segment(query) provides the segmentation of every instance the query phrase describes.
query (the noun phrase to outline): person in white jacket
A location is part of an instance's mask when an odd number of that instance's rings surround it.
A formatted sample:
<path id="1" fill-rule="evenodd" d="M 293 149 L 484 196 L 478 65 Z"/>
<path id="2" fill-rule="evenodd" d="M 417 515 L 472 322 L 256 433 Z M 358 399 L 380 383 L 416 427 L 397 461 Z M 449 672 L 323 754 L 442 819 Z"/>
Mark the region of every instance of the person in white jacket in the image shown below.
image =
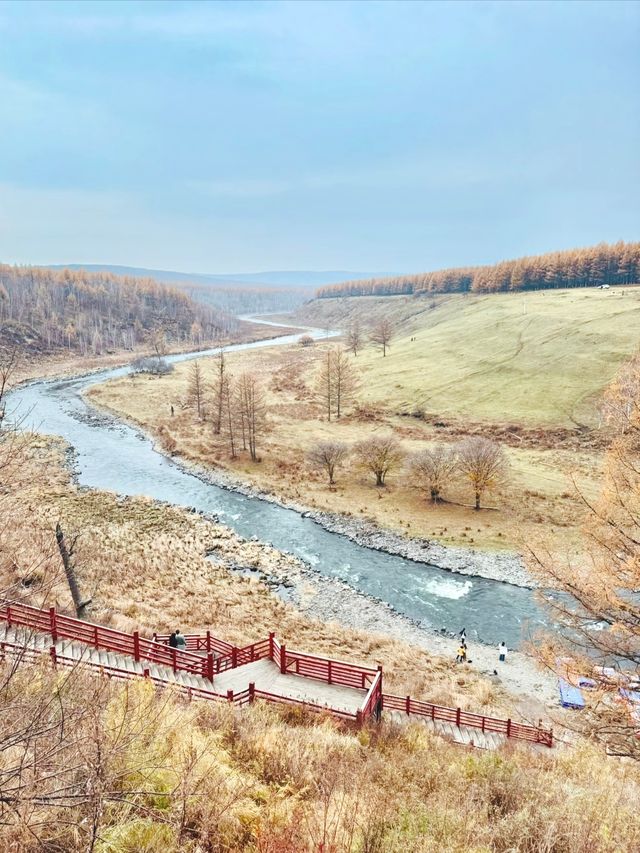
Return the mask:
<path id="1" fill-rule="evenodd" d="M 506 661 L 507 651 L 507 647 L 505 643 L 501 642 L 498 648 L 499 654 L 499 658 L 500 662 L 504 662 Z"/>

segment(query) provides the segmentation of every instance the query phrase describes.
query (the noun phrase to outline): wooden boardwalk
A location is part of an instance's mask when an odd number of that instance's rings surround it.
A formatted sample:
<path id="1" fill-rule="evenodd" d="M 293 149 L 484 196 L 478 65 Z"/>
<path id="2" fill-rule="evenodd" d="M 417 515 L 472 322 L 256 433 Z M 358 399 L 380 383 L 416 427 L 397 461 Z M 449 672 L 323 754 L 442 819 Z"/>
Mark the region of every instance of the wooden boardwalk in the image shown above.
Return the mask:
<path id="1" fill-rule="evenodd" d="M 466 726 L 457 726 L 452 723 L 441 721 L 432 721 L 431 719 L 414 715 L 410 715 L 397 711 L 384 711 L 384 717 L 402 725 L 415 724 L 423 725 L 431 731 L 458 744 L 483 749 L 494 750 L 504 745 L 507 741 L 506 736 L 493 732 L 483 732 L 479 729 Z"/>
<path id="2" fill-rule="evenodd" d="M 239 706 L 261 699 L 272 702 L 292 703 L 330 712 L 359 726 L 371 719 L 380 719 L 380 713 L 399 724 L 418 723 L 454 742 L 482 749 L 496 749 L 511 740 L 520 740 L 535 748 L 553 746 L 553 733 L 527 724 L 480 715 L 460 709 L 440 706 L 410 697 L 384 693 L 382 687 L 382 667 L 373 668 L 288 649 L 270 632 L 269 637 L 239 649 L 209 634 L 189 636 L 190 650 L 179 652 L 164 642 L 146 639 L 135 632 L 130 634 L 56 613 L 54 608 L 43 610 L 15 602 L 0 605 L 0 660 L 6 654 L 36 661 L 47 655 L 55 666 L 89 666 L 110 677 L 125 679 L 143 677 L 151 679 L 157 687 L 170 686 L 188 694 L 189 698 L 231 702 Z"/>
<path id="3" fill-rule="evenodd" d="M 256 690 L 265 692 L 302 702 L 311 703 L 319 706 L 355 714 L 361 707 L 367 691 L 338 685 L 330 685 L 321 681 L 293 674 L 281 674 L 279 666 L 269 659 L 263 659 L 214 675 L 213 688 L 216 692 L 226 693 L 229 689 L 237 693 L 248 689 L 250 683 L 254 683 Z"/>

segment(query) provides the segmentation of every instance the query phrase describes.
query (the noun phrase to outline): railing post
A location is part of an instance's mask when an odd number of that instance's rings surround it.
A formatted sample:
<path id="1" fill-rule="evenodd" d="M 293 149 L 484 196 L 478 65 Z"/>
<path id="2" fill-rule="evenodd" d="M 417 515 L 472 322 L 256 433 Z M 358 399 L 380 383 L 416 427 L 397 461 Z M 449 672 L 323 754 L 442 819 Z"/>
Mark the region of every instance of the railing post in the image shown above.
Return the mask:
<path id="1" fill-rule="evenodd" d="M 460 728 L 461 711 L 460 707 L 456 707 L 456 726 Z"/>
<path id="2" fill-rule="evenodd" d="M 148 668 L 143 670 L 143 677 L 147 679 L 150 677 L 150 671 Z"/>
<path id="3" fill-rule="evenodd" d="M 213 653 L 209 651 L 207 655 L 206 666 L 206 676 L 213 684 L 214 672 L 214 660 Z"/>
<path id="4" fill-rule="evenodd" d="M 234 701 L 234 691 L 230 688 L 227 692 L 227 700 L 231 703 L 235 702 Z"/>
<path id="5" fill-rule="evenodd" d="M 269 657 L 272 661 L 274 658 L 274 643 L 275 633 L 270 631 L 269 636 Z"/>
<path id="6" fill-rule="evenodd" d="M 94 628 L 94 647 L 99 650 L 99 630 L 97 625 L 95 625 Z"/>
<path id="7" fill-rule="evenodd" d="M 286 674 L 286 647 L 283 643 L 280 648 L 280 668 L 281 674 Z"/>
<path id="8" fill-rule="evenodd" d="M 431 718 L 433 722 L 435 719 L 435 705 L 433 704 L 431 704 Z"/>
<path id="9" fill-rule="evenodd" d="M 511 721 L 510 717 L 507 721 L 507 729 L 506 733 L 508 739 L 509 738 L 511 737 Z"/>
<path id="10" fill-rule="evenodd" d="M 51 645 L 50 650 L 50 654 L 53 666 L 56 667 L 57 663 L 57 654 L 56 647 Z"/>
<path id="11" fill-rule="evenodd" d="M 171 652 L 172 662 L 173 672 L 175 673 L 177 670 L 177 651 L 175 647 L 171 647 Z"/>
<path id="12" fill-rule="evenodd" d="M 380 695 L 382 695 L 383 687 L 383 669 L 382 664 L 378 664 L 377 670 L 380 674 L 379 679 L 379 691 Z"/>
<path id="13" fill-rule="evenodd" d="M 139 662 L 140 658 L 140 640 L 138 631 L 133 631 L 133 640 L 134 660 Z"/>
<path id="14" fill-rule="evenodd" d="M 236 668 L 237 666 L 237 647 L 233 646 L 231 655 L 232 661 L 232 668 Z"/>
<path id="15" fill-rule="evenodd" d="M 328 662 L 328 684 L 331 685 L 332 683 L 332 663 L 330 659 Z"/>
<path id="16" fill-rule="evenodd" d="M 250 681 L 248 689 L 249 697 L 249 703 L 253 703 L 255 698 L 255 683 Z"/>
<path id="17" fill-rule="evenodd" d="M 11 605 L 8 604 L 6 608 L 6 614 L 7 614 L 6 618 L 8 627 L 11 627 L 12 625 L 11 609 Z"/>
<path id="18" fill-rule="evenodd" d="M 407 697 L 406 695 L 405 705 L 405 709 L 408 716 L 411 712 L 411 698 L 409 694 Z"/>
<path id="19" fill-rule="evenodd" d="M 485 720 L 486 720 L 485 716 L 482 716 L 481 729 L 484 734 L 485 731 Z"/>
<path id="20" fill-rule="evenodd" d="M 57 635 L 56 612 L 55 607 L 51 607 L 49 610 L 50 624 L 50 632 L 54 645 L 57 641 Z"/>
<path id="21" fill-rule="evenodd" d="M 361 728 L 363 724 L 363 713 L 361 709 L 359 709 L 356 714 L 356 723 L 359 728 Z"/>
<path id="22" fill-rule="evenodd" d="M 211 635 L 210 630 L 207 630 L 206 635 L 206 650 L 208 653 L 211 652 Z"/>

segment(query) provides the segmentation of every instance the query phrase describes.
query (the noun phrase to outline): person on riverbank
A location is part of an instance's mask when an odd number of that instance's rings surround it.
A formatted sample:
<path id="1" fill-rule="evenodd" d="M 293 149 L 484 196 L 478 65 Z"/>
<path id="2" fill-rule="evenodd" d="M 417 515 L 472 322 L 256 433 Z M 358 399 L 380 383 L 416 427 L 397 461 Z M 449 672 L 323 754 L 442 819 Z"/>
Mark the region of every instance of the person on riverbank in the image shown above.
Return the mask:
<path id="1" fill-rule="evenodd" d="M 499 654 L 499 661 L 503 663 L 506 661 L 507 651 L 507 647 L 503 640 L 500 644 L 498 648 Z"/>
<path id="2" fill-rule="evenodd" d="M 169 641 L 169 646 L 172 648 L 177 648 L 176 632 L 174 631 L 170 634 Z"/>
<path id="3" fill-rule="evenodd" d="M 466 644 L 463 640 L 459 646 L 456 658 L 456 663 L 462 663 L 466 662 L 467 656 L 467 649 Z"/>
<path id="4" fill-rule="evenodd" d="M 186 639 L 179 629 L 176 632 L 176 648 L 182 652 L 186 651 Z"/>

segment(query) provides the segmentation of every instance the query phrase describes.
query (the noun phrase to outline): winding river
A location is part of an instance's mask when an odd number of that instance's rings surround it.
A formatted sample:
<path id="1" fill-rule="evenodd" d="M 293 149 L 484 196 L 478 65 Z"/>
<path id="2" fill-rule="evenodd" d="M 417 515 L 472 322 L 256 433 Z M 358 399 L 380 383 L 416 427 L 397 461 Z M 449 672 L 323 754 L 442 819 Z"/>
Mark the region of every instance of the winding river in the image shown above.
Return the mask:
<path id="1" fill-rule="evenodd" d="M 512 648 L 520 647 L 522 639 L 545 622 L 530 590 L 482 578 L 465 576 L 363 547 L 342 536 L 329 532 L 299 513 L 264 500 L 206 483 L 154 450 L 152 441 L 139 431 L 116 420 L 102 416 L 86 403 L 82 393 L 91 386 L 129 373 L 127 366 L 69 379 L 39 381 L 17 388 L 10 397 L 10 410 L 22 416 L 25 426 L 64 438 L 75 450 L 78 482 L 84 486 L 113 491 L 126 496 L 144 495 L 218 516 L 222 522 L 244 537 L 255 537 L 303 559 L 320 573 L 339 578 L 366 594 L 383 600 L 428 628 L 457 631 L 465 625 L 468 636 L 493 645 L 503 640 Z M 284 335 L 274 339 L 229 347 L 227 351 L 283 345 L 296 340 L 298 335 Z M 216 353 L 214 349 L 196 353 L 173 355 L 168 358 L 172 363 Z M 326 336 L 326 331 L 309 330 L 316 337 Z"/>

